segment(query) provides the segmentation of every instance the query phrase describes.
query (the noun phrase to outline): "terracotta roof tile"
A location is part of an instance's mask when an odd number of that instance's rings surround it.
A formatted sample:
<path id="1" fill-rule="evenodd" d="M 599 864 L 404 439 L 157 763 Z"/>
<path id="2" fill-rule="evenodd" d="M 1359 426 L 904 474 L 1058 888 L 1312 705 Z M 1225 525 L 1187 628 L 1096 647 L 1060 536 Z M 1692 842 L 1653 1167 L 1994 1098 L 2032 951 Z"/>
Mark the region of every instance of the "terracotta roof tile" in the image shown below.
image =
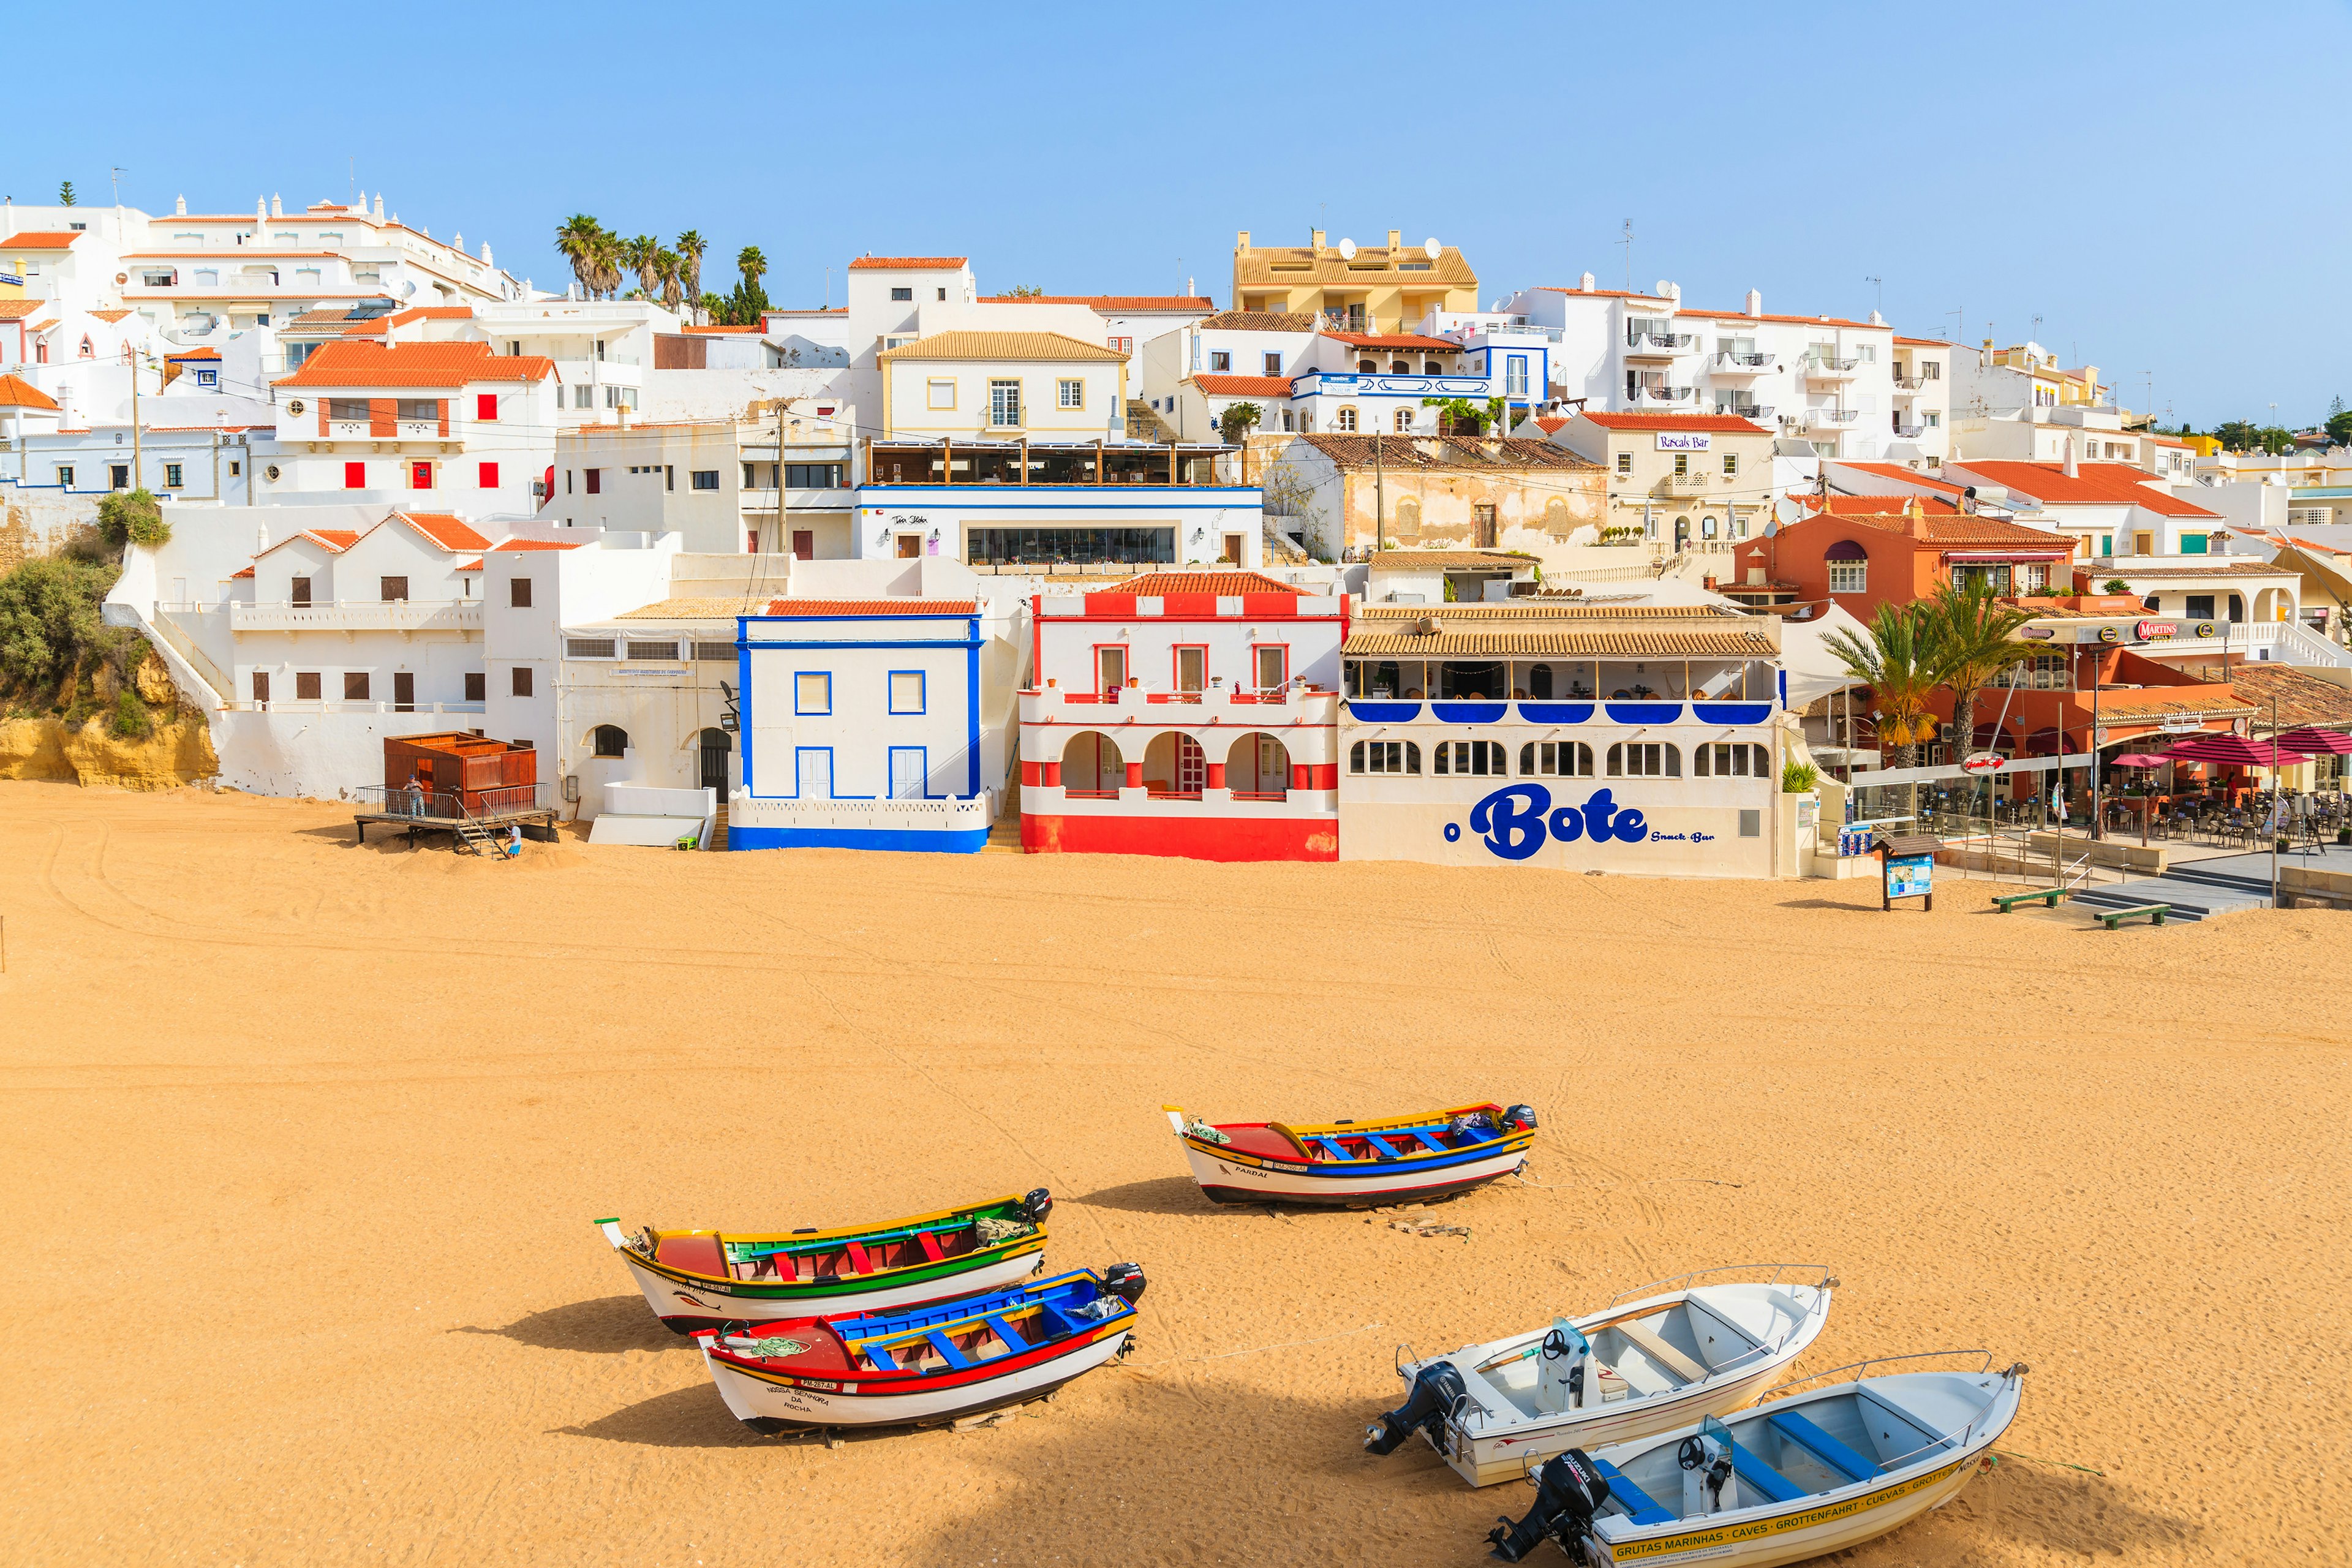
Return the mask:
<path id="1" fill-rule="evenodd" d="M 581 548 L 581 542 L 520 539 L 509 539 L 490 547 L 492 552 L 554 551 L 564 551 Z"/>
<path id="2" fill-rule="evenodd" d="M 87 312 L 91 316 L 112 324 L 120 322 L 131 313 L 128 309 L 95 309 Z"/>
<path id="3" fill-rule="evenodd" d="M 2281 731 L 2305 726 L 2341 727 L 2352 724 L 2352 692 L 2284 663 L 2243 663 L 2231 668 L 2229 684 L 2235 694 L 2256 704 L 2255 726 L 2267 732 L 2271 728 L 2273 700 L 2276 700 L 2277 723 Z"/>
<path id="4" fill-rule="evenodd" d="M 1541 438 L 1530 437 L 1383 436 L 1379 438 L 1378 464 L 1389 469 L 1433 471 L 1468 470 L 1488 472 L 1517 469 L 1579 470 L 1598 475 L 1601 467 Z M 1370 469 L 1376 466 L 1375 438 L 1372 435 L 1313 433 L 1297 436 L 1297 440 L 1318 451 L 1344 470 Z"/>
<path id="5" fill-rule="evenodd" d="M 1220 374 L 1196 374 L 1190 379 L 1202 393 L 1214 395 L 1237 395 L 1286 398 L 1291 391 L 1291 379 L 1282 376 L 1255 376 Z"/>
<path id="6" fill-rule="evenodd" d="M 950 331 L 931 335 L 882 353 L 877 358 L 883 362 L 990 361 L 1124 362 L 1127 356 L 1119 352 L 1055 332 L 1037 331 Z"/>
<path id="7" fill-rule="evenodd" d="M 79 230 L 29 230 L 18 232 L 0 240 L 0 253 L 26 250 L 58 250 L 69 248 L 86 232 Z"/>
<path id="8" fill-rule="evenodd" d="M 2220 515 L 2158 489 L 2146 470 L 2123 463 L 2079 463 L 2076 476 L 2065 476 L 2061 464 L 2017 460 L 1969 460 L 1953 465 L 2045 505 L 2099 504 L 2130 504 L 2168 516 L 2210 519 L 2221 523 Z"/>
<path id="9" fill-rule="evenodd" d="M 1894 342 L 1898 345 L 1930 347 L 1950 349 L 1958 346 L 1944 341 L 1904 336 L 1899 334 L 1895 337 Z"/>
<path id="10" fill-rule="evenodd" d="M 1372 569 L 1402 571 L 1475 568 L 1515 569 L 1537 564 L 1537 558 L 1521 552 L 1493 550 L 1390 549 L 1374 552 L 1369 563 Z"/>
<path id="11" fill-rule="evenodd" d="M 22 320 L 49 307 L 48 301 L 41 299 L 0 300 L 0 321 Z"/>
<path id="12" fill-rule="evenodd" d="M 683 333 L 696 335 L 761 334 L 765 331 L 764 326 L 760 324 L 736 325 L 729 324 L 687 324 L 682 329 Z"/>
<path id="13" fill-rule="evenodd" d="M 220 361 L 222 357 L 216 350 L 208 347 L 170 353 L 165 356 L 167 362 Z"/>
<path id="14" fill-rule="evenodd" d="M 961 268 L 969 258 L 964 257 L 880 257 L 866 256 L 852 259 L 848 264 L 849 269 L 952 270 Z"/>
<path id="15" fill-rule="evenodd" d="M 763 614 L 774 617 L 823 618 L 933 615 L 970 615 L 978 613 L 978 603 L 973 600 L 883 599 L 848 600 L 782 598 L 772 600 Z"/>
<path id="16" fill-rule="evenodd" d="M 2137 579 L 2161 580 L 2220 576 L 2294 578 L 2299 574 L 2299 568 L 2281 563 L 2217 558 L 2210 566 L 2159 566 L 2154 567 L 2117 566 L 2105 575 L 2127 581 Z"/>
<path id="17" fill-rule="evenodd" d="M 1377 334 L 1327 330 L 1321 335 L 1337 342 L 1360 347 L 1405 349 L 1427 352 L 1461 352 L 1462 345 L 1453 340 L 1416 334 Z"/>
<path id="18" fill-rule="evenodd" d="M 980 302 L 996 304 L 1080 304 L 1101 311 L 1160 310 L 1176 312 L 1214 310 L 1213 299 L 1196 296 L 1048 296 L 1045 295 L 982 297 Z"/>
<path id="19" fill-rule="evenodd" d="M 231 580 L 254 578 L 257 574 L 253 566 L 249 565 L 231 574 Z"/>
<path id="20" fill-rule="evenodd" d="M 60 412 L 60 406 L 55 399 L 15 374 L 0 375 L 0 406 L 24 408 L 53 412 Z"/>
<path id="21" fill-rule="evenodd" d="M 1586 413 L 1581 416 L 1606 429 L 1677 431 L 1758 435 L 1769 435 L 1769 431 L 1748 420 L 1736 416 L 1684 414 L 1666 412 Z"/>
<path id="22" fill-rule="evenodd" d="M 457 387 L 478 382 L 536 382 L 555 375 L 554 361 L 537 355 L 508 356 L 492 354 L 489 344 L 479 341 L 386 344 L 344 340 L 325 343 L 309 357 L 295 374 L 275 380 L 273 385 L 337 387 L 412 386 Z"/>
<path id="23" fill-rule="evenodd" d="M 454 514 L 396 510 L 392 515 L 399 518 L 444 550 L 453 552 L 478 552 L 489 548 L 490 541 Z"/>
<path id="24" fill-rule="evenodd" d="M 1161 597 L 1179 595 L 1205 595 L 1222 596 L 1275 594 L 1296 595 L 1303 591 L 1297 586 L 1278 582 L 1254 571 L 1230 570 L 1201 572 L 1149 572 L 1098 590 L 1102 594 Z"/>
<path id="25" fill-rule="evenodd" d="M 1285 312 L 1228 310 L 1211 316 L 1198 324 L 1202 331 L 1210 329 L 1312 334 L 1319 323 L 1312 311 Z"/>
<path id="26" fill-rule="evenodd" d="M 299 531 L 267 547 L 257 555 L 256 559 L 299 541 L 306 541 L 322 547 L 331 553 L 340 553 L 349 549 L 361 537 L 360 531 L 319 529 Z"/>
<path id="27" fill-rule="evenodd" d="M 1962 493 L 1964 487 L 1937 479 L 1929 475 L 1897 464 L 1852 461 L 1842 459 L 1831 459 L 1834 466 L 1955 495 Z"/>

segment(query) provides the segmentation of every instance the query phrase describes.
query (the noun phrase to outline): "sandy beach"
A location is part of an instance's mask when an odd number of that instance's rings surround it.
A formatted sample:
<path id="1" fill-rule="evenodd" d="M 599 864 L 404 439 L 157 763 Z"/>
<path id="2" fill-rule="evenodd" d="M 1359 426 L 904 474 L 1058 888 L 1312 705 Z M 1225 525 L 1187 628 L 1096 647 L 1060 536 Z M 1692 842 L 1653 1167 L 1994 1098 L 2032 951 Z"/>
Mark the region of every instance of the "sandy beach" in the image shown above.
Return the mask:
<path id="1" fill-rule="evenodd" d="M 0 1069 L 8 1126 L 0 1167 L 23 1231 L 4 1287 L 0 1562 L 33 1564 L 1471 1564 L 1523 1487 L 1472 1491 L 1418 1444 L 1377 1461 L 1358 1447 L 1363 1421 L 1395 1401 L 1394 1346 L 1434 1352 L 1583 1310 L 1643 1280 L 1721 1263 L 1818 1261 L 1843 1281 L 1809 1368 L 1912 1351 L 1975 1346 L 2032 1367 L 2004 1460 L 1946 1510 L 1838 1561 L 1864 1565 L 2342 1562 L 2348 1553 L 2347 1325 L 2352 919 L 2306 910 L 2109 933 L 2060 919 L 1990 913 L 1981 887 L 1889 916 L 1862 883 L 1693 883 L 1407 865 L 1230 866 L 1072 856 L 694 855 L 536 844 L 514 865 L 352 839 L 348 807 L 237 796 L 0 783 Z M 1150 1279 L 1134 1356 L 992 1428 L 819 1441 L 757 1437 L 727 1415 L 690 1345 L 660 1328 L 590 1222 L 761 1228 L 864 1221 L 1044 1184 L 1055 1193 L 1055 1263 L 1139 1262 Z M 1198 1196 L 1159 1109 L 1172 1100 L 1215 1120 L 1324 1120 L 1488 1099 L 1532 1102 L 1544 1119 L 1529 1170 L 1443 1207 L 1470 1237 L 1416 1237 L 1360 1215 L 1216 1210 Z"/>

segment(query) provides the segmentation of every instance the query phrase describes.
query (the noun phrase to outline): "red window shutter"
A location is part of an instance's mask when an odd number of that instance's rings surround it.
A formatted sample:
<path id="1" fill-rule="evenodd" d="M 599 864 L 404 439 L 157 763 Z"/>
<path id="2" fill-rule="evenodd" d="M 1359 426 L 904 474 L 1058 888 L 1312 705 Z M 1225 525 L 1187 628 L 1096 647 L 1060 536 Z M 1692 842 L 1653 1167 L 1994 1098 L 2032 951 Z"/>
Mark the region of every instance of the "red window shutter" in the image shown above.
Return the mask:
<path id="1" fill-rule="evenodd" d="M 598 494 L 601 490 L 601 468 L 588 468 L 584 470 L 585 481 L 585 494 Z"/>
<path id="2" fill-rule="evenodd" d="M 499 399 L 496 394 L 483 394 L 477 396 L 477 420 L 486 422 L 495 422 L 499 416 Z"/>
<path id="3" fill-rule="evenodd" d="M 484 489 L 497 489 L 499 481 L 499 466 L 496 462 L 482 462 L 479 466 L 479 486 Z"/>
<path id="4" fill-rule="evenodd" d="M 366 489 L 365 463 L 358 461 L 349 461 L 344 464 L 344 489 Z"/>

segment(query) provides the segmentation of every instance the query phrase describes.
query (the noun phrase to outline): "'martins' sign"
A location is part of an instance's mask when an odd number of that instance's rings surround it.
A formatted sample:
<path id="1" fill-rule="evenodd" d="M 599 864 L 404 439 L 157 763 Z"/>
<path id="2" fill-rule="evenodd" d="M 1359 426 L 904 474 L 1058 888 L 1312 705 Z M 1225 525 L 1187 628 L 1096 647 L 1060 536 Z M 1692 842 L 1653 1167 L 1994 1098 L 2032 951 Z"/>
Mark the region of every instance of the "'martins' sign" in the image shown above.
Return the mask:
<path id="1" fill-rule="evenodd" d="M 1655 437 L 1657 450 L 1680 452 L 1706 451 L 1710 449 L 1710 437 L 1708 433 L 1694 432 L 1658 431 Z"/>

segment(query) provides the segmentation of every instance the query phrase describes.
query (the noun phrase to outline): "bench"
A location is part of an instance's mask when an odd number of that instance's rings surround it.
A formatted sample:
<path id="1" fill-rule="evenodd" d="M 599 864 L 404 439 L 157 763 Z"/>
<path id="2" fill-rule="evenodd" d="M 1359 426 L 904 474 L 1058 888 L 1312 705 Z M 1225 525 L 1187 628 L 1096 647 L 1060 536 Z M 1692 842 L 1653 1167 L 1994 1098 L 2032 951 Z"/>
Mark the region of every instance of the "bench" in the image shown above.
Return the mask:
<path id="1" fill-rule="evenodd" d="M 1000 1313 L 990 1313 L 985 1320 L 1006 1347 L 1016 1354 L 1032 1347 L 1031 1342 L 1024 1336 Z"/>
<path id="2" fill-rule="evenodd" d="M 1740 1479 L 1765 1494 L 1773 1501 L 1784 1503 L 1798 1501 L 1810 1494 L 1767 1464 L 1758 1456 L 1735 1442 L 1731 1446 L 1731 1456 L 1735 1471 Z"/>
<path id="3" fill-rule="evenodd" d="M 1626 1508 L 1633 1523 L 1641 1525 L 1666 1524 L 1675 1522 L 1677 1516 L 1670 1512 L 1651 1498 L 1612 1464 L 1605 1460 L 1595 1458 L 1591 1461 L 1594 1469 L 1608 1485 L 1610 1498 Z"/>
<path id="4" fill-rule="evenodd" d="M 1826 1432 L 1800 1413 L 1790 1411 L 1771 1415 L 1767 1421 L 1786 1441 L 1792 1442 L 1833 1471 L 1844 1476 L 1849 1484 L 1871 1479 L 1880 1473 L 1880 1466 Z"/>
<path id="5" fill-rule="evenodd" d="M 2122 910 L 2096 911 L 2097 917 L 2110 931 L 2116 930 L 2120 921 L 2147 916 L 2151 925 L 2162 926 L 2173 908 L 2168 903 L 2158 903 Z"/>
<path id="6" fill-rule="evenodd" d="M 2019 903 L 2039 901 L 2046 908 L 2054 908 L 2060 900 L 2072 896 L 2070 890 L 2054 888 L 2025 893 L 1994 897 L 1991 900 L 2005 914 L 2012 911 Z"/>
<path id="7" fill-rule="evenodd" d="M 1703 1382 L 1711 1375 L 1708 1371 L 1639 1321 L 1627 1321 L 1613 1325 L 1622 1337 L 1660 1367 L 1688 1384 Z"/>

